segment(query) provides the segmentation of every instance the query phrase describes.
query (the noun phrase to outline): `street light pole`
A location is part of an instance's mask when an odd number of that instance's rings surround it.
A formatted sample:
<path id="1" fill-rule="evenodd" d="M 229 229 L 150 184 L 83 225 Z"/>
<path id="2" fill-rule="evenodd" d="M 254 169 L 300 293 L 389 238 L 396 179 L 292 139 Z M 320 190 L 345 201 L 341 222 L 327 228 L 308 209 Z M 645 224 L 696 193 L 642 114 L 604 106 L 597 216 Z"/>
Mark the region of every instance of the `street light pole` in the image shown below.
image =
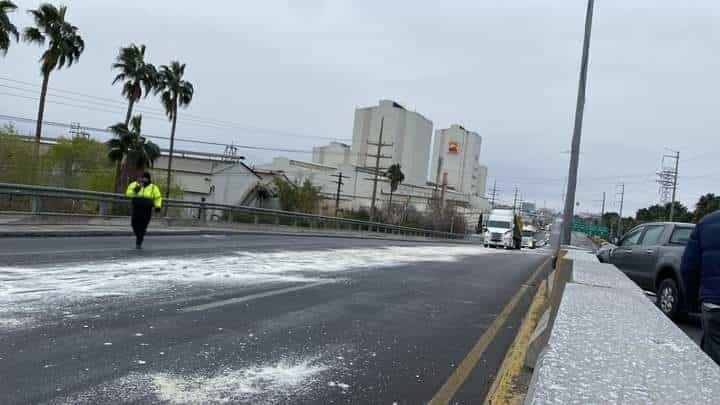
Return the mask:
<path id="1" fill-rule="evenodd" d="M 568 181 L 564 212 L 564 217 L 561 238 L 562 244 L 570 244 L 572 224 L 574 216 L 574 209 L 579 159 L 579 155 L 586 91 L 588 62 L 594 0 L 588 0 L 585 23 L 585 28 L 580 73 L 574 127 L 571 148 L 571 156 L 568 175 Z"/>

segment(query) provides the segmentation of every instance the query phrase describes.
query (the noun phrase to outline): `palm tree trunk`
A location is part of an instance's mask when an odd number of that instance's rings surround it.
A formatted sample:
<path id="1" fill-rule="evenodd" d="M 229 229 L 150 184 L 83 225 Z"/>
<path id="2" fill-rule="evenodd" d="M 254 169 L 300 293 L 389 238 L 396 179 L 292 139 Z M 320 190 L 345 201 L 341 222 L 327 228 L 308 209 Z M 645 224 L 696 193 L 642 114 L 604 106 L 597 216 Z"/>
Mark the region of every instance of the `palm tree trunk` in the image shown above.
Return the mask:
<path id="1" fill-rule="evenodd" d="M 39 183 L 42 175 L 42 162 L 40 158 L 40 144 L 42 132 L 42 126 L 45 102 L 47 93 L 48 84 L 50 72 L 44 72 L 38 109 L 38 114 L 36 124 L 36 130 L 35 135 L 36 141 L 34 146 L 33 157 L 35 161 L 35 170 L 32 177 L 34 183 Z"/>
<path id="2" fill-rule="evenodd" d="M 167 180 L 165 196 L 168 200 L 170 195 L 171 177 L 172 163 L 174 147 L 174 140 L 176 127 L 177 117 L 177 99 L 175 99 L 173 105 L 174 110 L 173 117 L 170 142 L 170 147 L 168 159 Z"/>
<path id="3" fill-rule="evenodd" d="M 130 121 L 134 105 L 135 101 L 132 97 L 129 99 L 129 103 L 125 121 L 125 125 L 128 126 Z"/>
<path id="4" fill-rule="evenodd" d="M 39 101 L 38 113 L 37 117 L 35 137 L 36 137 L 36 154 L 39 149 L 39 146 L 41 138 L 43 117 L 49 79 L 49 72 L 43 74 L 43 80 L 41 89 L 41 93 Z"/>

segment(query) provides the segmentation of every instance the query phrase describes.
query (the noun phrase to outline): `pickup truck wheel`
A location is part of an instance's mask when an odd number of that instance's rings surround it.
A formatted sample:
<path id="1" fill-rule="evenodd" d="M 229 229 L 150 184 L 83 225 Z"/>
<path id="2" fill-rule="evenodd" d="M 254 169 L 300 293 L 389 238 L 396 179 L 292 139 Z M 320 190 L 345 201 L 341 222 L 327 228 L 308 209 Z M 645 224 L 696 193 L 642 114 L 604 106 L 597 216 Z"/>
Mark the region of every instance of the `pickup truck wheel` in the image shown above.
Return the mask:
<path id="1" fill-rule="evenodd" d="M 665 279 L 660 284 L 657 291 L 657 304 L 661 311 L 670 318 L 672 319 L 677 318 L 679 306 L 679 296 L 677 284 L 673 279 Z"/>

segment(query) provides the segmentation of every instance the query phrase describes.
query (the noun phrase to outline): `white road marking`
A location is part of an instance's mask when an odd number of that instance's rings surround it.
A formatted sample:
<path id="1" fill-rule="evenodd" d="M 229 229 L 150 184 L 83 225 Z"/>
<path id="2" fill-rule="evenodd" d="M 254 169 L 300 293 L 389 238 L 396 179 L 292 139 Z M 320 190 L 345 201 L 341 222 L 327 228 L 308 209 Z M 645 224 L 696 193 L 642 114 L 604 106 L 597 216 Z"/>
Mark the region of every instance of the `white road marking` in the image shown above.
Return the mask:
<path id="1" fill-rule="evenodd" d="M 181 312 L 186 312 L 201 311 L 218 307 L 240 303 L 262 298 L 274 296 L 302 290 L 316 287 L 336 282 L 333 280 L 326 280 L 304 285 L 286 288 L 259 293 L 246 296 L 233 298 L 184 308 L 178 310 Z"/>

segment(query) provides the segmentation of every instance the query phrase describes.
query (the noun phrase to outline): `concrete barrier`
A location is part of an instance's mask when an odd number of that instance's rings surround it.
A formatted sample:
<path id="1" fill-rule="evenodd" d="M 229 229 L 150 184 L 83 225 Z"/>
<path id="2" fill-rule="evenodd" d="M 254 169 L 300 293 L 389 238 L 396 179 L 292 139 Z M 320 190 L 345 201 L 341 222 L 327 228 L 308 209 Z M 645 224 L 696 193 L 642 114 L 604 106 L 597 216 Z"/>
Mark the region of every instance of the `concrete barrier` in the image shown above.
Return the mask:
<path id="1" fill-rule="evenodd" d="M 645 404 L 710 404 L 720 402 L 720 368 L 688 337 L 649 300 L 638 286 L 612 265 L 599 263 L 593 254 L 577 250 L 568 250 L 562 262 L 573 262 L 552 322 L 552 315 L 546 328 L 548 339 L 537 359 L 525 404 L 614 404 L 618 403 Z"/>

